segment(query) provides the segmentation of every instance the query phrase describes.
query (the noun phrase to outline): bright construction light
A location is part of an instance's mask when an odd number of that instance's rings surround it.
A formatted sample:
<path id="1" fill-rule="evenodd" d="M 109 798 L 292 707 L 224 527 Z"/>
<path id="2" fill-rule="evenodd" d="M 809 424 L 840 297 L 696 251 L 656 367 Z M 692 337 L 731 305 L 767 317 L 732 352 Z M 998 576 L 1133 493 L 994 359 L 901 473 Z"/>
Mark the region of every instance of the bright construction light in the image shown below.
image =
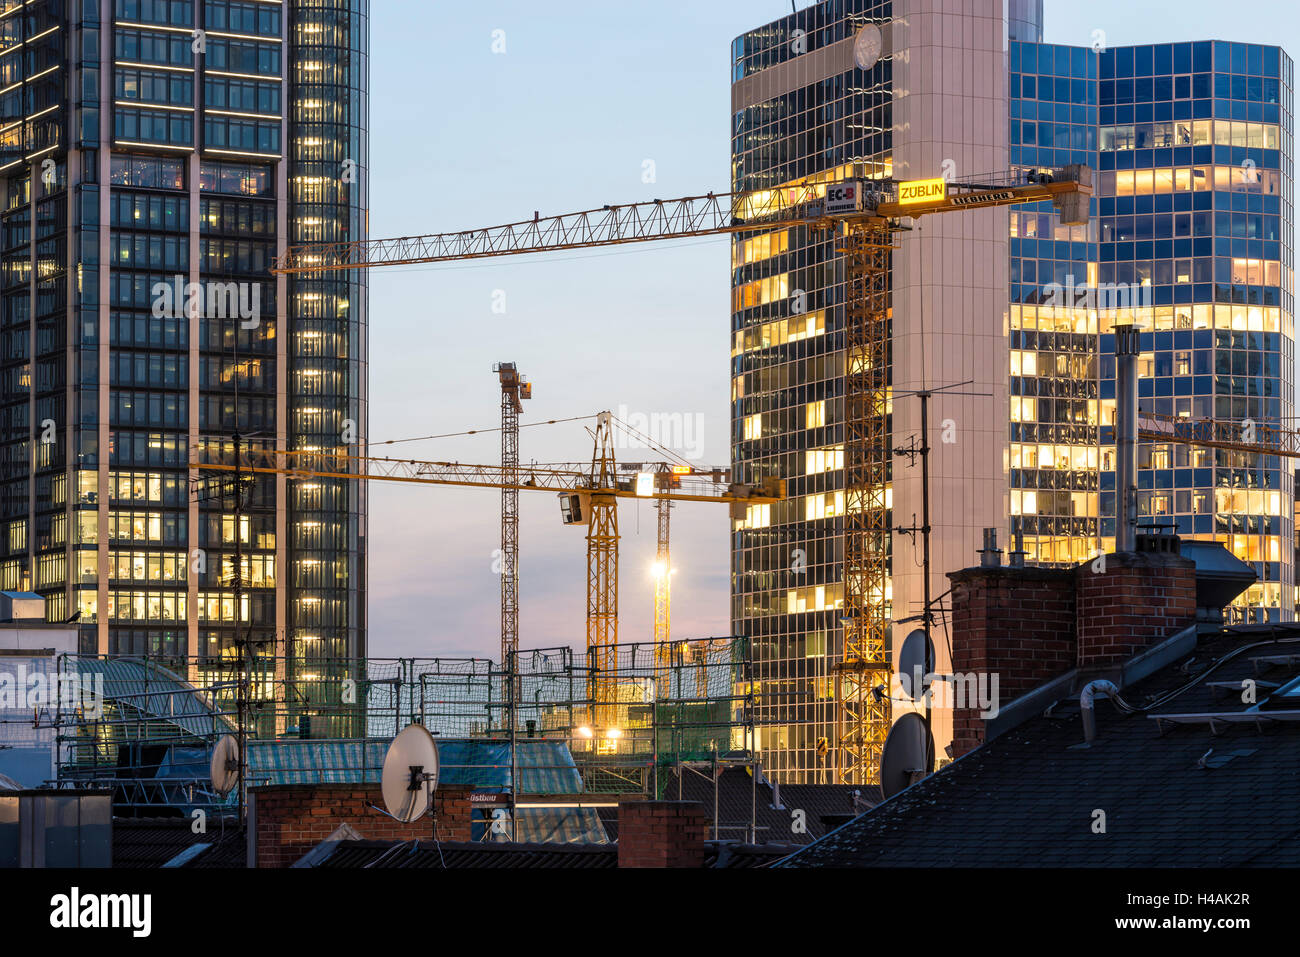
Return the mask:
<path id="1" fill-rule="evenodd" d="M 578 729 L 579 735 L 586 738 L 593 738 L 593 733 L 589 727 L 583 726 Z"/>
<path id="2" fill-rule="evenodd" d="M 662 561 L 654 561 L 651 566 L 651 570 L 653 577 L 660 579 L 664 577 L 667 571 L 666 563 Z"/>
<path id="3" fill-rule="evenodd" d="M 613 740 L 621 737 L 621 731 L 617 728 L 611 728 L 606 731 L 605 736 L 608 739 Z"/>

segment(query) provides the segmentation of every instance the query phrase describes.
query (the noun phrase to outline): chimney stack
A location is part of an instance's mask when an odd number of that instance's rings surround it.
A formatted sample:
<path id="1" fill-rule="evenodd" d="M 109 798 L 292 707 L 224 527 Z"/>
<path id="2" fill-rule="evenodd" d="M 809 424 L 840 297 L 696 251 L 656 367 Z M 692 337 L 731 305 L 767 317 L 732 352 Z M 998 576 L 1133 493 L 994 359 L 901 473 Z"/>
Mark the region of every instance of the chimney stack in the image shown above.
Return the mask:
<path id="1" fill-rule="evenodd" d="M 700 868 L 704 866 L 707 823 L 704 807 L 700 802 L 625 800 L 619 804 L 618 844 L 618 866 L 648 868 Z"/>

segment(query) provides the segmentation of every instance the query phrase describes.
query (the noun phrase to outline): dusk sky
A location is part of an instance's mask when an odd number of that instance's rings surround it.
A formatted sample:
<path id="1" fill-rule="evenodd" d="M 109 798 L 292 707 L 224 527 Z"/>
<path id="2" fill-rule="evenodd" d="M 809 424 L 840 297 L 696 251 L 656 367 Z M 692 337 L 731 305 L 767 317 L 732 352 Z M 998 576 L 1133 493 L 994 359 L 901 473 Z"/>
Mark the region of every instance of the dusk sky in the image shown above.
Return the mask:
<path id="1" fill-rule="evenodd" d="M 423 0 L 377 0 L 372 5 L 370 234 L 376 238 L 480 227 L 620 203 L 729 189 L 730 43 L 738 33 L 790 12 L 790 3 L 769 0 L 710 0 L 706 3 L 496 2 L 475 5 Z M 372 442 L 498 427 L 500 411 L 494 361 L 515 361 L 536 386 L 522 423 L 622 410 L 632 415 L 671 415 L 683 428 L 661 438 L 702 465 L 728 464 L 729 241 L 718 237 L 430 267 L 383 268 L 370 273 L 370 429 Z M 493 569 L 493 550 L 499 547 L 499 492 L 371 484 L 369 608 L 370 656 L 499 656 L 499 580 Z M 1047 0 L 1045 41 L 1090 47 L 1101 30 L 1108 45 L 1214 39 L 1280 44 L 1295 58 L 1300 45 L 1300 13 L 1290 2 L 1243 4 L 1241 16 L 1207 0 L 1169 4 L 1138 0 L 1102 0 L 1086 5 Z M 563 527 L 553 494 L 521 494 L 521 647 L 584 645 L 585 555 L 583 529 Z M 684 638 L 728 634 L 729 523 L 725 506 L 685 504 L 673 512 L 673 635 Z M 621 641 L 649 639 L 656 515 L 648 504 L 621 506 Z M 371 454 L 491 464 L 500 461 L 499 432 L 373 448 Z M 593 444 L 580 421 L 522 429 L 521 458 L 540 462 L 589 460 Z M 618 449 L 625 462 L 651 456 L 642 450 Z"/>

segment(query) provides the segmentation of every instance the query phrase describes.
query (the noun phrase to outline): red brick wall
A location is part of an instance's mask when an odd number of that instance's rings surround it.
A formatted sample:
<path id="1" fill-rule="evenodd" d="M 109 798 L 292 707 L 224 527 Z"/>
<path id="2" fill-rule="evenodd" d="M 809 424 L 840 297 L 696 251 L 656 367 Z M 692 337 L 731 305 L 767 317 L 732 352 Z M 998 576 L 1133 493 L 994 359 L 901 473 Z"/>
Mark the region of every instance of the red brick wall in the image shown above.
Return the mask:
<path id="1" fill-rule="evenodd" d="M 1196 619 L 1195 563 L 1188 559 L 1164 553 L 1135 552 L 1106 555 L 1104 571 L 1094 570 L 1097 562 L 1083 564 L 1075 570 L 1078 605 L 1078 667 L 1083 668 L 1106 668 L 1122 663 L 1144 649 L 1192 625 Z"/>
<path id="2" fill-rule="evenodd" d="M 953 584 L 953 672 L 998 675 L 1000 702 L 1006 704 L 1047 681 L 1075 668 L 1102 673 L 1193 624 L 1196 619 L 1195 562 L 1166 552 L 1114 553 L 1069 570 L 998 567 L 976 567 L 948 574 Z M 985 722 L 976 709 L 957 709 L 954 713 L 954 758 L 978 747 L 985 739 Z"/>
<path id="3" fill-rule="evenodd" d="M 618 867 L 671 868 L 700 868 L 704 864 L 707 823 L 704 807 L 699 802 L 626 800 L 619 804 Z"/>
<path id="4" fill-rule="evenodd" d="M 952 585 L 954 673 L 998 675 L 998 698 L 1005 703 L 1074 667 L 1076 656 L 1076 610 L 1074 574 L 1069 570 L 1000 567 L 990 568 L 976 567 L 949 574 Z M 957 709 L 954 713 L 954 758 L 971 750 L 984 741 L 984 722 L 977 709 Z"/>
<path id="5" fill-rule="evenodd" d="M 444 786 L 434 791 L 434 812 L 411 824 L 402 824 L 381 813 L 383 802 L 377 785 L 341 784 L 276 785 L 250 788 L 250 820 L 255 832 L 257 867 L 289 867 L 345 822 L 366 839 L 385 840 L 426 840 L 434 838 L 435 819 L 438 839 L 444 841 L 470 841 L 470 787 Z"/>

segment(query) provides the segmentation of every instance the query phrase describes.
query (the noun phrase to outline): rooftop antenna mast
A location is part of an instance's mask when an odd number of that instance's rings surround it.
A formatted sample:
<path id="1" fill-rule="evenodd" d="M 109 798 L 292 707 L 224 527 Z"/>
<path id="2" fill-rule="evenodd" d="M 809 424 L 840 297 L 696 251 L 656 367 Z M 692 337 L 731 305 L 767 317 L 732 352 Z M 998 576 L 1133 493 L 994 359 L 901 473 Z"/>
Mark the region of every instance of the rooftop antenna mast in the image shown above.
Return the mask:
<path id="1" fill-rule="evenodd" d="M 935 601 L 932 596 L 931 521 L 930 441 L 929 408 L 930 400 L 937 394 L 988 397 L 988 393 L 954 391 L 971 382 L 967 381 L 947 386 L 919 390 L 913 393 L 920 401 L 920 434 L 912 438 L 908 446 L 895 449 L 895 455 L 908 457 L 913 465 L 920 459 L 922 479 L 922 513 L 920 526 L 916 524 L 915 515 L 911 526 L 894 528 L 896 532 L 914 537 L 920 532 L 922 547 L 923 593 L 921 619 L 925 652 L 923 677 L 934 667 L 933 650 L 933 631 L 936 617 L 934 611 Z M 913 682 L 910 695 L 914 698 L 923 698 L 925 706 L 923 718 L 927 735 L 932 733 L 931 695 L 922 693 L 922 688 L 916 684 L 914 673 L 903 671 Z M 928 774 L 934 768 L 926 768 Z"/>

